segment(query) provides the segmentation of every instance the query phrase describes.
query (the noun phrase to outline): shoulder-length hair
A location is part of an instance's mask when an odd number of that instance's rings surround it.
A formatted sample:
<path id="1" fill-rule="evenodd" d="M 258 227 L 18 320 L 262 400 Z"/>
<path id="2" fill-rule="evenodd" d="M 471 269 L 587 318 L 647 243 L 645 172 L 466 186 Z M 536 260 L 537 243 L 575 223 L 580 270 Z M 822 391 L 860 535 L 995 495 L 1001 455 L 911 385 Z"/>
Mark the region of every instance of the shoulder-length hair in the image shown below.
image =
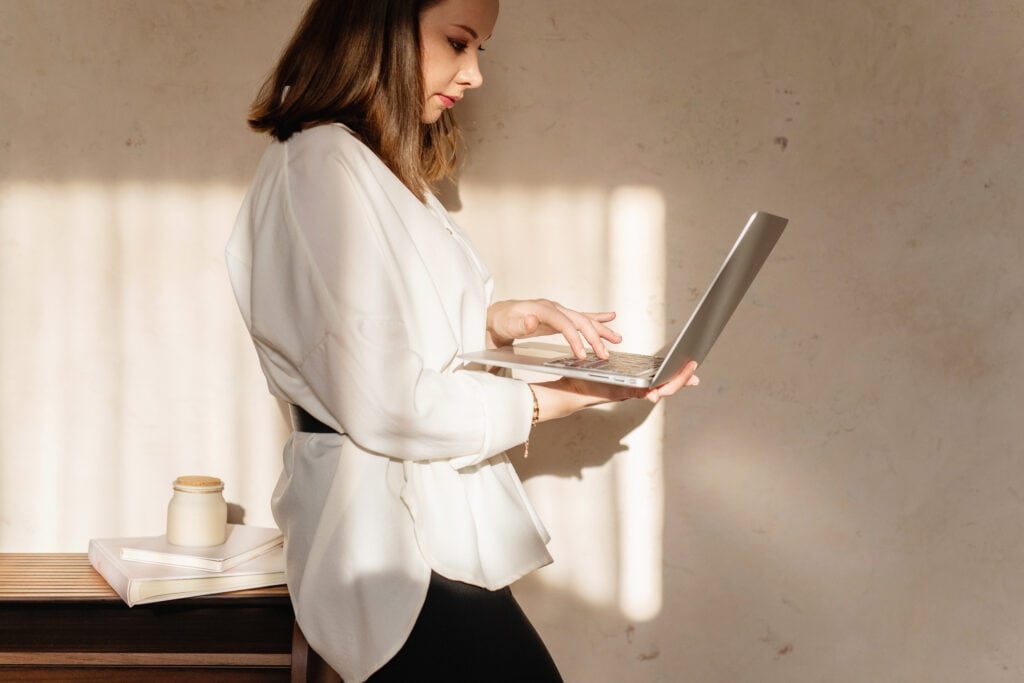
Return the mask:
<path id="1" fill-rule="evenodd" d="M 422 202 L 428 185 L 454 172 L 458 132 L 450 112 L 446 111 L 436 123 L 423 125 L 424 90 L 421 67 L 420 12 L 442 0 L 313 0 L 272 74 L 267 78 L 251 108 L 248 123 L 255 131 L 266 132 L 282 142 L 303 129 L 326 123 L 344 123 L 357 134 Z"/>

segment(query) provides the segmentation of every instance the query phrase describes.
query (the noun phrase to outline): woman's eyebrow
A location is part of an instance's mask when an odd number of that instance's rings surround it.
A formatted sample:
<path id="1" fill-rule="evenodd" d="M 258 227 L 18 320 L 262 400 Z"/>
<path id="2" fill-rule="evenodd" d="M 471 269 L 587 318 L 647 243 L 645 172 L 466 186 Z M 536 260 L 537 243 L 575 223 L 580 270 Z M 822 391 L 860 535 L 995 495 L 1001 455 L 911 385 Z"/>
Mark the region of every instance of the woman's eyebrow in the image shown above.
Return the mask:
<path id="1" fill-rule="evenodd" d="M 453 24 L 454 27 L 460 28 L 464 30 L 469 33 L 474 40 L 479 39 L 479 35 L 474 29 L 469 26 L 462 24 Z"/>

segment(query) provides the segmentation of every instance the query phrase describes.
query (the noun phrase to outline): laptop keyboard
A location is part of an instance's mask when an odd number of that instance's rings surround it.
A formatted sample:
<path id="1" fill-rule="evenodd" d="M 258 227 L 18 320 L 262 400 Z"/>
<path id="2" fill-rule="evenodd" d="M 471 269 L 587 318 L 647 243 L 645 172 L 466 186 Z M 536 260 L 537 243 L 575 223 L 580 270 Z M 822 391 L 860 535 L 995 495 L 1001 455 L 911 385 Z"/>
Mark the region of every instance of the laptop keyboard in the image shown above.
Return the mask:
<path id="1" fill-rule="evenodd" d="M 561 358 L 546 362 L 546 366 L 582 369 L 595 369 L 610 373 L 641 377 L 653 374 L 663 362 L 664 358 L 646 355 L 618 352 L 611 352 L 608 360 L 598 358 L 592 351 L 585 358 L 581 359 L 571 356 Z"/>

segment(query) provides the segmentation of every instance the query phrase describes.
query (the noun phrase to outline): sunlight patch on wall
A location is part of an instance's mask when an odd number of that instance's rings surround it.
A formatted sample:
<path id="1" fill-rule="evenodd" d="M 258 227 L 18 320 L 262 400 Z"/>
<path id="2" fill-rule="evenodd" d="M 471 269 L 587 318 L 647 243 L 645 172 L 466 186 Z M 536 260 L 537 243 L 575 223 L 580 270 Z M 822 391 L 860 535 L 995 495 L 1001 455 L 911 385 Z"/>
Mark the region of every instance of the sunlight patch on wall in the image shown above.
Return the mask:
<path id="1" fill-rule="evenodd" d="M 619 607 L 626 616 L 635 621 L 647 621 L 657 616 L 662 606 L 662 538 L 664 523 L 664 478 L 662 467 L 663 408 L 659 406 L 646 420 L 623 440 L 627 453 L 612 461 L 616 472 L 619 525 Z M 633 341 L 638 348 L 653 351 L 665 344 L 665 202 L 659 191 L 641 187 L 621 187 L 609 196 L 609 283 L 615 310 L 624 312 L 623 329 L 636 330 Z"/>
<path id="2" fill-rule="evenodd" d="M 0 551 L 84 551 L 90 536 L 161 533 L 171 480 L 180 473 L 205 472 L 225 478 L 227 498 L 245 509 L 247 523 L 270 523 L 268 496 L 277 473 L 283 422 L 268 394 L 231 293 L 221 255 L 244 190 L 236 187 L 175 184 L 11 183 L 0 188 L 0 444 Z"/>
<path id="3" fill-rule="evenodd" d="M 272 524 L 269 503 L 287 427 L 275 401 L 271 400 L 230 291 L 221 254 L 244 191 L 241 187 L 138 183 L 20 184 L 0 186 L 0 521 L 0 551 L 83 551 L 90 536 L 161 534 L 171 479 L 183 473 L 210 473 L 226 479 L 228 500 L 244 507 L 248 523 Z M 625 350 L 652 351 L 664 342 L 664 198 L 651 188 L 464 188 L 465 208 L 456 217 L 469 230 L 495 275 L 499 297 L 547 295 L 584 310 L 618 310 L 615 327 L 626 334 Z M 659 408 L 638 425 L 623 419 L 620 405 L 594 411 L 584 432 L 572 434 L 572 421 L 559 426 L 569 443 L 566 460 L 579 463 L 578 475 L 534 476 L 526 485 L 553 536 L 555 565 L 541 572 L 540 580 L 589 604 L 612 608 L 636 622 L 653 618 L 662 608 L 662 529 L 663 523 L 662 414 Z"/>
<path id="4" fill-rule="evenodd" d="M 652 352 L 665 342 L 665 200 L 659 191 L 646 187 L 484 187 L 462 185 L 463 208 L 456 217 L 473 237 L 496 279 L 496 299 L 544 296 L 581 310 L 616 310 L 619 316 L 612 326 L 625 335 L 621 350 Z M 589 433 L 566 436 L 549 457 L 581 462 L 579 473 L 544 476 L 544 465 L 526 482 L 530 496 L 551 531 L 555 563 L 539 573 L 537 579 L 590 605 L 615 609 L 633 621 L 652 620 L 662 609 L 662 569 L 664 494 L 662 463 L 663 409 L 657 408 L 637 427 L 617 417 L 618 405 L 594 410 L 586 425 L 599 425 Z M 567 420 L 562 429 L 573 429 Z"/>

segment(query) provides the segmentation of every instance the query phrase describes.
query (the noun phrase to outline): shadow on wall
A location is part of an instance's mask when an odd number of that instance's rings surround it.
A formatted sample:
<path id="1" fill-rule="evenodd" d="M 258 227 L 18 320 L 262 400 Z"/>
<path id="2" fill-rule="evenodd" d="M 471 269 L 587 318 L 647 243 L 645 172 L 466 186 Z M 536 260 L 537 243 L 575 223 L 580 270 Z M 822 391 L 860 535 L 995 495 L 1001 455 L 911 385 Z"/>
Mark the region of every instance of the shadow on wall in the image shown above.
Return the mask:
<path id="1" fill-rule="evenodd" d="M 654 407 L 652 403 L 635 401 L 614 406 L 610 409 L 585 411 L 561 420 L 542 423 L 536 426 L 531 434 L 529 457 L 523 458 L 524 447 L 513 449 L 509 454 L 518 473 L 524 481 L 540 476 L 583 479 L 585 469 L 603 467 L 616 455 L 627 450 L 624 439 L 646 421 Z"/>

